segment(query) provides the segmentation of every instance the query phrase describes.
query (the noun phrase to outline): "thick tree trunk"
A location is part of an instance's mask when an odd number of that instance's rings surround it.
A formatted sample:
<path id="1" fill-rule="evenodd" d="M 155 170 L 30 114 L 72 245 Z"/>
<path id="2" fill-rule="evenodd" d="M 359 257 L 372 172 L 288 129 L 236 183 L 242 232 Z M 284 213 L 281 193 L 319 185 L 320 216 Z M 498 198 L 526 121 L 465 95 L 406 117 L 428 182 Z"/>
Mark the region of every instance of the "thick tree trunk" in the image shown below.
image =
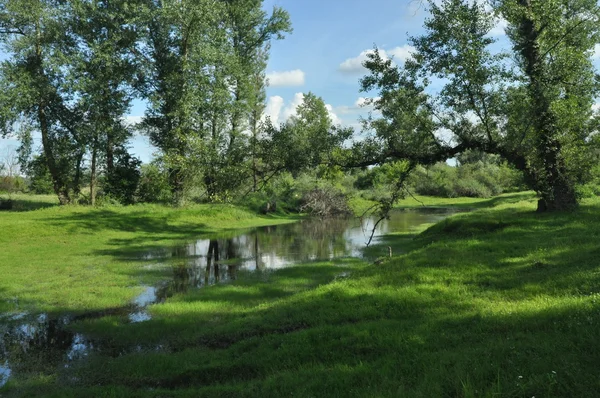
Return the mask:
<path id="1" fill-rule="evenodd" d="M 545 66 L 543 57 L 540 51 L 540 32 L 531 16 L 532 0 L 520 0 L 521 6 L 525 8 L 520 27 L 523 40 L 519 46 L 519 50 L 525 62 L 525 70 L 529 79 L 528 88 L 529 94 L 533 102 L 533 124 L 535 131 L 536 152 L 534 156 L 534 184 L 541 197 L 538 203 L 538 212 L 552 211 L 571 210 L 577 207 L 577 200 L 574 183 L 568 176 L 568 169 L 561 155 L 561 144 L 558 138 L 561 134 L 558 130 L 556 116 L 552 108 L 552 100 L 548 93 L 545 80 Z"/>
<path id="2" fill-rule="evenodd" d="M 43 102 L 38 105 L 38 119 L 40 127 L 40 131 L 42 136 L 42 143 L 44 154 L 52 180 L 54 192 L 58 197 L 60 205 L 65 205 L 70 203 L 69 191 L 66 183 L 61 173 L 58 169 L 54 155 L 52 144 L 49 135 L 49 127 L 47 117 L 45 110 L 45 105 Z"/>
<path id="3" fill-rule="evenodd" d="M 569 183 L 555 182 L 550 191 L 542 193 L 538 203 L 537 212 L 558 211 L 565 211 L 577 209 L 578 203 L 576 193 L 572 184 Z"/>

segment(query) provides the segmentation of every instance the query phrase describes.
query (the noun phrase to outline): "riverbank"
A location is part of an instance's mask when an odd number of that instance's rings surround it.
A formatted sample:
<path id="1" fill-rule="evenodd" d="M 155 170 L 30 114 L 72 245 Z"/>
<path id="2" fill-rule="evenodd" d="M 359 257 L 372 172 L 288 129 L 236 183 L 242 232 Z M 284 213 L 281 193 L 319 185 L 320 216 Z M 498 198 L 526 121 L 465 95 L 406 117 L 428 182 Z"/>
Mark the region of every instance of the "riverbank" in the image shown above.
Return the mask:
<path id="1" fill-rule="evenodd" d="M 57 313 L 95 311 L 122 305 L 128 302 L 141 292 L 140 288 L 130 288 L 141 283 L 153 284 L 161 276 L 139 273 L 140 261 L 134 255 L 183 241 L 218 233 L 226 236 L 229 231 L 260 226 L 295 222 L 299 217 L 292 215 L 258 215 L 244 209 L 227 205 L 194 205 L 179 210 L 159 205 L 111 206 L 95 208 L 80 206 L 54 206 L 48 197 L 23 196 L 18 199 L 25 208 L 37 207 L 36 202 L 49 205 L 34 211 L 12 212 L 0 212 L 0 246 L 3 250 L 0 265 L 0 312 L 29 311 Z"/>
<path id="2" fill-rule="evenodd" d="M 600 387 L 597 375 L 600 371 L 600 270 L 597 242 L 600 232 L 600 199 L 586 200 L 577 212 L 561 214 L 536 214 L 532 195 L 506 195 L 486 203 L 488 207 L 466 214 L 458 214 L 415 236 L 415 232 L 391 235 L 372 251 L 382 251 L 393 241 L 406 252 L 375 266 L 352 258 L 302 264 L 263 275 L 257 280 L 243 280 L 177 295 L 148 309 L 153 319 L 143 323 L 123 324 L 111 316 L 77 322 L 70 327 L 76 332 L 100 339 L 111 336 L 106 354 L 92 355 L 67 370 L 35 369 L 25 378 L 12 379 L 1 393 L 19 396 L 287 396 L 391 396 L 532 397 L 594 396 Z M 56 216 L 42 215 L 38 225 L 53 226 L 46 239 L 72 231 L 71 238 L 86 241 L 73 247 L 79 254 L 91 250 L 94 240 L 106 234 L 106 244 L 151 245 L 152 239 L 181 238 L 191 216 L 208 223 L 208 212 L 171 220 L 173 215 L 163 214 L 167 233 L 150 221 L 139 222 L 139 214 L 114 226 L 126 214 L 99 214 L 92 225 L 87 217 L 55 210 Z M 117 279 L 127 273 L 108 267 L 107 272 Z M 32 219 L 19 228 L 33 229 Z M 95 231 L 95 236 L 86 237 L 85 230 Z M 218 228 L 204 223 L 202 228 Z M 245 222 L 255 222 L 251 215 Z"/>

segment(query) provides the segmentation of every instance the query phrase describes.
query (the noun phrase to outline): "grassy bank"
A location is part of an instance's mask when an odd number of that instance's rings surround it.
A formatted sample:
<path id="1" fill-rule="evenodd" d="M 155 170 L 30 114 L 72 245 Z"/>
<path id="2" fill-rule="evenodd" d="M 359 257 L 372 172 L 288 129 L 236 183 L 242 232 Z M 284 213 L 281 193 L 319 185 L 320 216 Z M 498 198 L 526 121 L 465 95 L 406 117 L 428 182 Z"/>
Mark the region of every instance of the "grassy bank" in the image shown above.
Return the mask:
<path id="1" fill-rule="evenodd" d="M 11 395 L 180 397 L 213 396 L 278 396 L 537 397 L 594 397 L 600 389 L 600 265 L 597 240 L 600 235 L 600 199 L 586 200 L 577 212 L 561 214 L 536 214 L 531 194 L 507 195 L 480 204 L 481 210 L 454 216 L 415 236 L 391 235 L 382 244 L 397 243 L 406 252 L 376 266 L 353 259 L 309 263 L 248 279 L 186 293 L 151 307 L 152 321 L 128 325 L 111 316 L 75 323 L 72 329 L 106 342 L 123 355 L 93 354 L 70 369 L 41 370 L 11 381 L 0 393 Z M 202 207 L 183 211 L 181 218 L 158 208 L 144 224 L 139 214 L 115 227 L 129 209 L 97 210 L 97 217 L 82 216 L 77 209 L 44 210 L 21 225 L 17 217 L 10 224 L 17 231 L 33 228 L 34 218 L 53 231 L 45 235 L 44 241 L 66 234 L 82 243 L 72 247 L 78 260 L 100 251 L 107 266 L 105 279 L 129 277 L 102 247 L 152 245 L 155 240 L 179 238 L 202 219 L 200 230 L 210 230 L 210 211 Z M 54 305 L 41 292 L 29 295 L 37 304 Z M 70 265 L 71 272 L 86 272 L 84 261 Z M 258 222 L 254 217 L 243 212 L 242 222 Z M 229 209 L 233 221 L 240 210 Z M 138 350 L 126 352 L 125 347 L 139 346 Z M 46 244 L 49 251 L 59 241 Z M 165 233 L 157 225 L 170 226 Z"/>
<path id="2" fill-rule="evenodd" d="M 20 209 L 39 208 L 34 211 L 0 212 L 0 245 L 2 252 L 0 263 L 0 311 L 81 312 L 121 306 L 140 293 L 140 283 L 151 283 L 157 281 L 140 270 L 141 262 L 135 256 L 158 247 L 171 246 L 176 242 L 194 239 L 207 235 L 263 225 L 270 225 L 294 221 L 293 216 L 259 216 L 246 210 L 226 205 L 194 205 L 180 210 L 158 205 L 121 206 L 94 208 L 79 206 L 57 207 L 52 197 L 23 195 L 15 197 Z"/>

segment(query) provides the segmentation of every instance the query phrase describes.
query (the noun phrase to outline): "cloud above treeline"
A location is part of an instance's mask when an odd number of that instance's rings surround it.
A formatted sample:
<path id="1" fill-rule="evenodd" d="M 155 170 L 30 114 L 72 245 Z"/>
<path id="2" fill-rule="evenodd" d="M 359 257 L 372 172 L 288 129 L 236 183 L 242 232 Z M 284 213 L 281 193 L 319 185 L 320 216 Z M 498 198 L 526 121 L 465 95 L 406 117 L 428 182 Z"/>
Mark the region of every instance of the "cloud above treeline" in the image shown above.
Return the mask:
<path id="1" fill-rule="evenodd" d="M 367 59 L 368 54 L 374 53 L 374 49 L 368 49 L 363 51 L 356 57 L 346 59 L 345 61 L 340 64 L 338 70 L 343 73 L 353 75 L 367 72 L 363 65 L 363 64 Z M 380 56 L 384 59 L 393 58 L 394 61 L 402 63 L 406 61 L 411 55 L 415 48 L 407 44 L 389 50 L 379 49 Z"/>
<path id="2" fill-rule="evenodd" d="M 268 99 L 263 117 L 269 117 L 274 125 L 277 126 L 287 121 L 291 117 L 297 115 L 297 107 L 303 103 L 304 99 L 304 93 L 296 93 L 291 101 L 286 104 L 284 99 L 280 96 L 272 96 Z M 334 125 L 342 124 L 342 120 L 338 117 L 333 108 L 330 104 L 326 104 L 326 108 Z"/>
<path id="3" fill-rule="evenodd" d="M 266 75 L 266 78 L 270 87 L 288 87 L 303 86 L 305 83 L 305 73 L 299 69 L 294 70 L 278 72 L 271 72 Z"/>

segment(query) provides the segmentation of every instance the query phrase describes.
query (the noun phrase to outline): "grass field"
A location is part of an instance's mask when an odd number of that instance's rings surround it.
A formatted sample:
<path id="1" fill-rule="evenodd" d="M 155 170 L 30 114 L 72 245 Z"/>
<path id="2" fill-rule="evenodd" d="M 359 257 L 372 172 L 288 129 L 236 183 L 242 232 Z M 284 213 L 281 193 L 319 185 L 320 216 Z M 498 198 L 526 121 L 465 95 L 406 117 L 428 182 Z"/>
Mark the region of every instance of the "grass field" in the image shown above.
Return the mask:
<path id="1" fill-rule="evenodd" d="M 308 263 L 270 273 L 256 280 L 246 279 L 178 295 L 150 307 L 151 321 L 130 325 L 110 316 L 73 323 L 72 329 L 111 344 L 113 348 L 139 346 L 121 356 L 95 354 L 70 369 L 32 367 L 32 372 L 11 380 L 0 392 L 2 396 L 136 396 L 143 397 L 250 396 L 273 397 L 288 396 L 361 397 L 366 396 L 453 397 L 595 397 L 600 389 L 600 252 L 597 241 L 600 236 L 600 199 L 587 199 L 576 213 L 536 214 L 532 194 L 516 194 L 467 204 L 480 210 L 454 216 L 416 235 L 390 235 L 380 244 L 401 247 L 404 253 L 377 265 L 350 259 Z M 135 263 L 122 262 L 112 254 L 115 247 L 146 247 L 226 227 L 288 220 L 258 218 L 240 209 L 202 206 L 176 211 L 150 206 L 127 208 L 54 208 L 32 212 L 0 214 L 3 247 L 9 246 L 0 266 L 2 302 L 18 295 L 21 305 L 58 311 L 102 308 L 131 299 L 130 278 L 139 278 Z M 97 286 L 98 292 L 92 295 L 89 286 Z M 339 278 L 340 272 L 350 272 L 349 276 Z"/>

